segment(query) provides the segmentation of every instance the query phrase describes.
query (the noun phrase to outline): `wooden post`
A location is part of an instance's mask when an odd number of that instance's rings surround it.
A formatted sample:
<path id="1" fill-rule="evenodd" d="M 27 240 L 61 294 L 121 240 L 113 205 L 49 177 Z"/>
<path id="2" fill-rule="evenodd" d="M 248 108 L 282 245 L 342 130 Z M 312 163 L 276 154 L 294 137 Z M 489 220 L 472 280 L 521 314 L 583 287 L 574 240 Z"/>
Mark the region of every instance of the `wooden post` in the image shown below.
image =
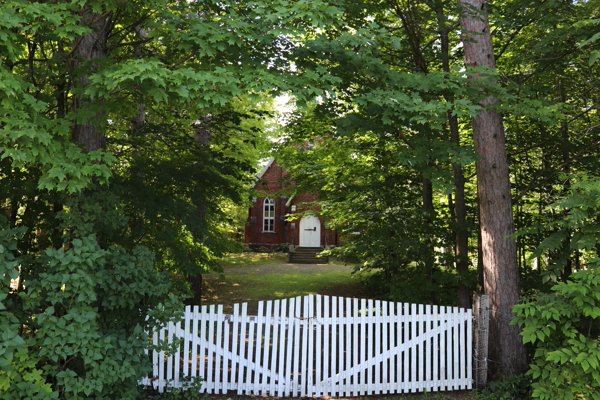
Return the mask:
<path id="1" fill-rule="evenodd" d="M 474 387 L 480 389 L 484 388 L 487 383 L 488 340 L 489 318 L 489 301 L 487 295 L 475 294 L 473 300 L 473 367 Z"/>

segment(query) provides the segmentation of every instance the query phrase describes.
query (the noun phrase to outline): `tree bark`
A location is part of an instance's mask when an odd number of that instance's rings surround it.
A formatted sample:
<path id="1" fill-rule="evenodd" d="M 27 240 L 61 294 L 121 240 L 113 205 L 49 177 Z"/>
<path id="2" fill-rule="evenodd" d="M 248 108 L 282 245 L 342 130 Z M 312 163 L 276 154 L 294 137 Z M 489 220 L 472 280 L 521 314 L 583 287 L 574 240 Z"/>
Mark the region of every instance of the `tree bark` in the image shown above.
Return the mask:
<path id="1" fill-rule="evenodd" d="M 83 67 L 94 69 L 97 65 L 94 61 L 106 57 L 107 53 L 106 45 L 108 33 L 110 16 L 100 14 L 92 12 L 90 6 L 86 6 L 80 13 L 82 24 L 90 27 L 94 30 L 84 36 L 78 37 L 74 52 L 78 60 L 80 67 L 89 62 L 92 64 Z M 104 113 L 99 109 L 94 116 L 84 123 L 79 123 L 75 125 L 73 133 L 73 138 L 75 142 L 82 144 L 87 151 L 99 150 L 104 148 L 105 140 L 103 131 L 99 126 Z M 73 111 L 88 108 L 93 102 L 82 95 L 74 96 Z M 89 84 L 89 75 L 85 73 L 74 80 L 77 87 L 82 88 Z"/>
<path id="2" fill-rule="evenodd" d="M 525 372 L 527 368 L 526 352 L 517 326 L 508 325 L 513 317 L 512 308 L 520 299 L 520 282 L 516 256 L 516 242 L 511 236 L 514 231 L 509 175 L 505 147 L 505 137 L 502 115 L 489 106 L 497 102 L 493 96 L 488 96 L 480 103 L 483 107 L 474 118 L 473 127 L 476 150 L 481 157 L 476 164 L 480 205 L 482 246 L 484 263 L 484 290 L 489 296 L 491 312 L 490 319 L 489 349 L 490 369 L 492 377 L 500 379 Z M 461 11 L 460 21 L 467 68 L 483 66 L 494 69 L 495 64 L 485 2 L 481 0 L 459 0 Z M 481 85 L 482 76 L 479 74 L 473 78 L 473 85 Z"/>

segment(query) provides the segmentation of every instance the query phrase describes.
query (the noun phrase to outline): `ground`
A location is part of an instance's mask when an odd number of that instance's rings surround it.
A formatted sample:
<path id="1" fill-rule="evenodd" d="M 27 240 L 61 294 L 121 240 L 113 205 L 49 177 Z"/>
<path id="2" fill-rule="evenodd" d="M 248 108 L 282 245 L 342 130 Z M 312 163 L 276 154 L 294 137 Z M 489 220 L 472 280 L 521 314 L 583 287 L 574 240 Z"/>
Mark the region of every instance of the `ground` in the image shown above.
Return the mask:
<path id="1" fill-rule="evenodd" d="M 364 297 L 362 288 L 358 274 L 353 274 L 354 267 L 341 264 L 284 264 L 285 260 L 281 254 L 267 255 L 252 255 L 229 257 L 223 262 L 224 274 L 213 273 L 205 276 L 205 284 L 203 296 L 203 304 L 225 304 L 225 313 L 230 312 L 234 303 L 248 302 L 249 312 L 256 312 L 257 300 L 271 300 L 288 298 L 310 294 L 317 294 L 348 297 Z M 256 257 L 263 257 L 266 265 L 258 265 Z M 240 260 L 245 258 L 251 260 L 248 264 Z M 278 262 L 273 265 L 268 262 Z"/>

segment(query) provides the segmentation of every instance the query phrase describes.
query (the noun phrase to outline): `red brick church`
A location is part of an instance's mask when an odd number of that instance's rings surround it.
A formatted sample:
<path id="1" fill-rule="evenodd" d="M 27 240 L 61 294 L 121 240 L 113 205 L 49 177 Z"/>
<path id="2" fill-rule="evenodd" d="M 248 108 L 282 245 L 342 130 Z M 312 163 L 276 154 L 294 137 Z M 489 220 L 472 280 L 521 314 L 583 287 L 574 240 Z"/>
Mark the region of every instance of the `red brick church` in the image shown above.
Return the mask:
<path id="1" fill-rule="evenodd" d="M 266 192 L 269 196 L 253 198 L 253 202 L 250 208 L 245 231 L 245 244 L 253 250 L 260 250 L 265 247 L 274 250 L 289 246 L 290 250 L 299 247 L 318 248 L 329 248 L 338 244 L 339 238 L 335 231 L 316 216 L 305 216 L 301 218 L 285 217 L 289 214 L 294 214 L 307 209 L 305 204 L 315 200 L 317 194 L 307 193 L 296 193 L 288 197 L 275 195 L 285 187 L 284 177 L 287 173 L 282 166 L 278 165 L 275 159 L 271 159 L 259 175 L 255 187 L 259 191 Z"/>

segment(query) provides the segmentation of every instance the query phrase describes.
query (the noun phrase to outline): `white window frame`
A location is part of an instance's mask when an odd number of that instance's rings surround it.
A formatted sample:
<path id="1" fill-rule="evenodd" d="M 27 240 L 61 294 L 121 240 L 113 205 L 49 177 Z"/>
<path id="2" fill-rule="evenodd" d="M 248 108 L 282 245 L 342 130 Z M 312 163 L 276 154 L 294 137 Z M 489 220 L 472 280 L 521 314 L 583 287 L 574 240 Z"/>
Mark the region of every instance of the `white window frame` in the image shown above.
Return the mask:
<path id="1" fill-rule="evenodd" d="M 275 232 L 275 213 L 276 209 L 275 204 L 275 200 L 268 197 L 266 197 L 263 202 L 263 232 Z"/>

